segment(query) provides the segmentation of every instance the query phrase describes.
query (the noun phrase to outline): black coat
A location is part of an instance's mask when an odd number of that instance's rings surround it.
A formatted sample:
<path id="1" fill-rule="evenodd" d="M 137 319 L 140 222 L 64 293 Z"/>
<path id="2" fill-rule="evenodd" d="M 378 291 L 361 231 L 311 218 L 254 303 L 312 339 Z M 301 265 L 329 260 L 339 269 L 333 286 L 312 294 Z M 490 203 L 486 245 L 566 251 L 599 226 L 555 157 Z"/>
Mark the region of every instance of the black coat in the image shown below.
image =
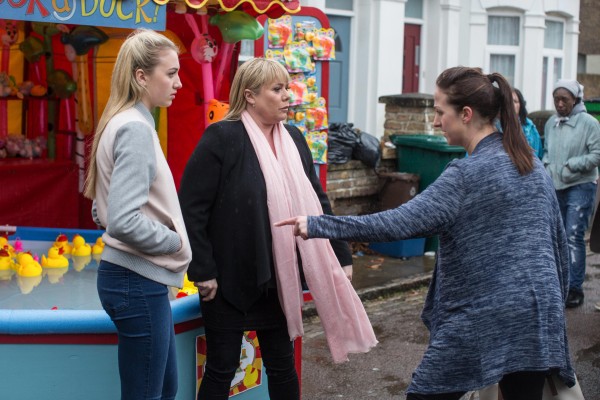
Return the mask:
<path id="1" fill-rule="evenodd" d="M 268 212 L 266 186 L 257 156 L 242 121 L 222 121 L 212 124 L 207 128 L 187 164 L 182 179 L 179 194 L 183 215 L 192 250 L 192 260 L 188 270 L 188 278 L 195 282 L 206 281 L 216 277 L 222 297 L 243 313 L 257 300 L 274 277 L 271 229 L 271 223 Z M 285 125 L 298 149 L 305 172 L 320 200 L 324 213 L 332 214 L 330 204 L 317 176 L 310 150 L 302 134 L 297 128 Z M 353 264 L 348 242 L 332 240 L 331 244 L 342 266 Z"/>

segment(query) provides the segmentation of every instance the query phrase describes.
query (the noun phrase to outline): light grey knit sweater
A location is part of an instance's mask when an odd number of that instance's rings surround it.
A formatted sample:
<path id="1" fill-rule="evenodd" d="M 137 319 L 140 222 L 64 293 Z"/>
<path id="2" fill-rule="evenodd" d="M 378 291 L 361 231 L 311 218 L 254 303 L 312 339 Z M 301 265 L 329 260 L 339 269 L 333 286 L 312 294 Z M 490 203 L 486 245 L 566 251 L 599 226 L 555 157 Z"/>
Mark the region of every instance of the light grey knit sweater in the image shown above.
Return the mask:
<path id="1" fill-rule="evenodd" d="M 388 241 L 439 234 L 440 240 L 437 262 L 421 318 L 430 330 L 430 341 L 421 363 L 414 373 L 408 392 L 427 394 L 475 390 L 498 382 L 505 374 L 517 371 L 559 369 L 562 378 L 573 384 L 574 373 L 571 366 L 565 327 L 564 302 L 568 288 L 568 248 L 552 181 L 537 158 L 532 173 L 520 176 L 503 148 L 501 134 L 495 133 L 483 139 L 470 157 L 451 162 L 441 176 L 422 193 L 409 202 L 395 209 L 367 216 L 349 217 L 320 216 L 308 218 L 308 236 L 363 241 Z"/>
<path id="2" fill-rule="evenodd" d="M 105 244 L 102 259 L 129 269 L 157 282 L 176 287 L 182 287 L 185 273 L 191 259 L 191 251 L 172 175 L 161 148 L 150 111 L 142 104 L 137 105 L 114 116 L 103 131 L 98 147 L 96 158 L 98 172 L 96 184 L 96 196 L 93 214 L 96 221 L 107 229 L 103 239 Z"/>

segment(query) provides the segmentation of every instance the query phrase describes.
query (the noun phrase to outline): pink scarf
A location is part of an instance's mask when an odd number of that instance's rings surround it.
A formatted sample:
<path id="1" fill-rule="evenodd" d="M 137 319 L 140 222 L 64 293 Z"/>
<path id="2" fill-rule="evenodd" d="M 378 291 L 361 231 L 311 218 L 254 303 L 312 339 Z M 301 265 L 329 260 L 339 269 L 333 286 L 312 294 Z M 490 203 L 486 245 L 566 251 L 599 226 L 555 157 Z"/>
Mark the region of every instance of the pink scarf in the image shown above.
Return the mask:
<path id="1" fill-rule="evenodd" d="M 305 277 L 319 314 L 334 362 L 338 363 L 348 361 L 348 353 L 367 352 L 378 343 L 363 305 L 343 271 L 328 240 L 324 239 L 305 240 L 294 236 L 292 226 L 272 227 L 272 237 L 274 261 L 280 302 L 286 318 L 290 340 L 303 335 L 301 308 L 303 301 L 297 258 L 296 245 L 300 252 Z M 244 111 L 241 118 L 257 155 L 266 184 L 267 192 L 267 202 L 271 223 L 299 215 L 319 215 L 323 214 L 320 202 L 304 170 L 296 145 L 282 123 L 277 124 L 272 131 L 276 155 L 272 151 L 266 138 L 249 113 Z"/>

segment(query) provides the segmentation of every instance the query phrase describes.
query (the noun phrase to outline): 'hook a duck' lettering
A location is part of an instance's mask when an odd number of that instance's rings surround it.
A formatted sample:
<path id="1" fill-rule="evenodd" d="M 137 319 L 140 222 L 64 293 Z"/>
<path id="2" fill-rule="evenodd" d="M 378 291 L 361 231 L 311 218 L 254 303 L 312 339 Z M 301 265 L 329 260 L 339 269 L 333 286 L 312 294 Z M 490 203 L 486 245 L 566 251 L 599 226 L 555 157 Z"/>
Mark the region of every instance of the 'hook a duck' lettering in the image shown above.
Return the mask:
<path id="1" fill-rule="evenodd" d="M 62 24 L 73 24 L 95 26 L 102 26 L 122 28 L 139 28 L 143 27 L 161 31 L 165 30 L 166 24 L 166 5 L 161 5 L 151 0 L 0 0 L 0 14 L 3 19 L 53 23 Z"/>

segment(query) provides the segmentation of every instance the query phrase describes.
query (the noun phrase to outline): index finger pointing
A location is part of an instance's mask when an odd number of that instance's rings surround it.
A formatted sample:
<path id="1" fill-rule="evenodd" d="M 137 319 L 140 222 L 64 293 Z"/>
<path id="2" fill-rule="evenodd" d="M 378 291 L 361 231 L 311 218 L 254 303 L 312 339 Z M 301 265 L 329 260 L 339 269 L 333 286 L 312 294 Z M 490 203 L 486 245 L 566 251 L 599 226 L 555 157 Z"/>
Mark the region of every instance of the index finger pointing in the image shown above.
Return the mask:
<path id="1" fill-rule="evenodd" d="M 292 217 L 294 218 L 291 218 L 279 221 L 275 223 L 274 224 L 275 227 L 279 227 L 287 225 L 295 225 L 297 221 L 297 217 Z"/>

